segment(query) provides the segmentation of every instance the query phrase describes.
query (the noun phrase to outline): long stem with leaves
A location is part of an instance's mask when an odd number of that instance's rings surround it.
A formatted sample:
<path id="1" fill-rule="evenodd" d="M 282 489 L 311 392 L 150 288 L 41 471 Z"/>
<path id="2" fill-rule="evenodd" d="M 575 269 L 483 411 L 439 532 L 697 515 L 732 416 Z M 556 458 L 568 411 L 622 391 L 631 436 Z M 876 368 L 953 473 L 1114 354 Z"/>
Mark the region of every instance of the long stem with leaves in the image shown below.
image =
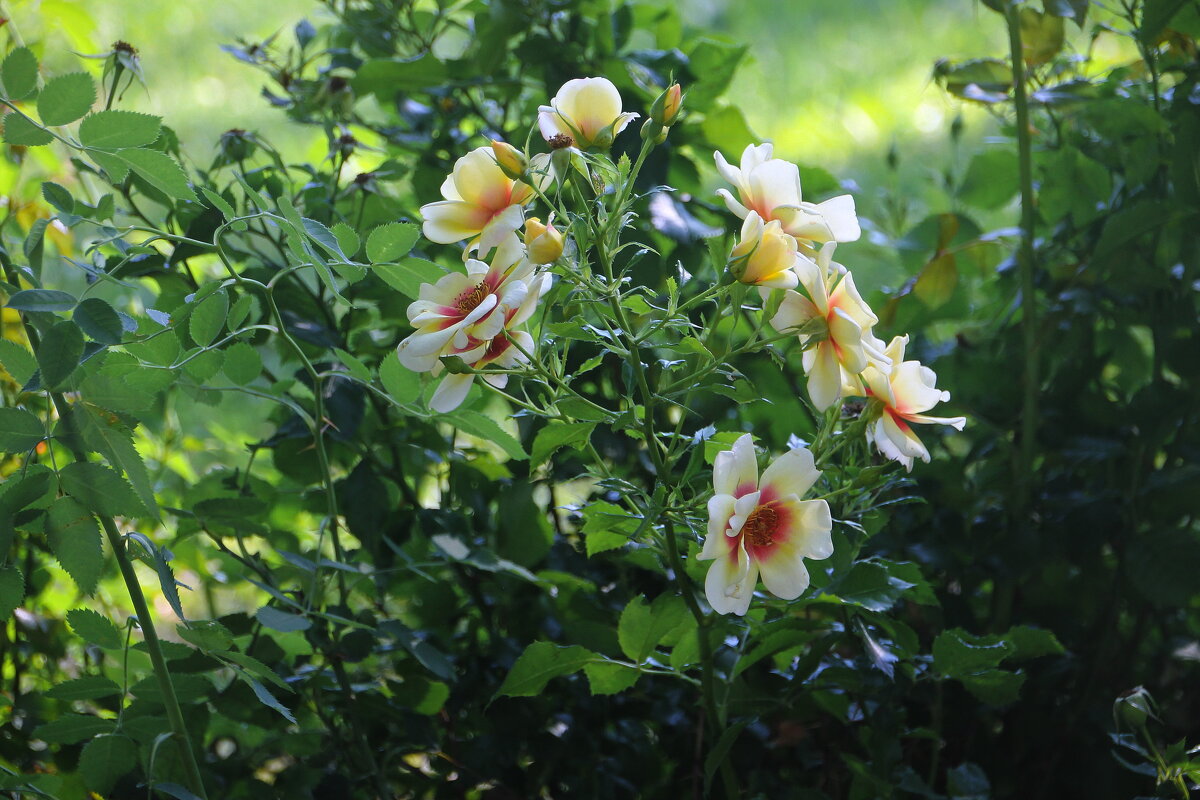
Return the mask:
<path id="1" fill-rule="evenodd" d="M 99 516 L 100 522 L 115 558 L 133 605 L 138 624 L 141 629 L 173 737 L 180 747 L 189 790 L 203 800 L 207 800 L 207 795 L 179 702 L 146 598 L 125 545 L 125 540 L 111 517 Z M 75 429 L 71 406 L 61 392 L 50 392 L 51 400 L 67 435 L 62 439 L 75 460 L 82 463 L 87 461 L 86 453 L 79 446 L 80 439 Z M 35 351 L 41 341 L 38 333 L 24 313 L 21 320 L 26 334 Z M 8 259 L 3 259 L 5 278 L 13 285 L 18 285 L 18 277 Z"/>

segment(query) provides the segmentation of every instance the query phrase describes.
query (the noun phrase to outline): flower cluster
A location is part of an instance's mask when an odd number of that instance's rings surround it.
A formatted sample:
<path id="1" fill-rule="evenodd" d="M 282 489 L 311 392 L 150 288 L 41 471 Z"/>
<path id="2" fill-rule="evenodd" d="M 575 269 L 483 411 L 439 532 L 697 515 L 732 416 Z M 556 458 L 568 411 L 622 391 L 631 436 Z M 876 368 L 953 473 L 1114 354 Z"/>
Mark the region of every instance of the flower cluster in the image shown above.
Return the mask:
<path id="1" fill-rule="evenodd" d="M 465 400 L 477 373 L 491 387 L 505 387 L 509 373 L 534 358 L 535 338 L 522 329 L 551 285 L 550 268 L 564 253 L 564 238 L 550 219 L 526 218 L 526 208 L 574 169 L 586 175 L 591 151 L 604 151 L 638 114 L 623 111 L 619 90 L 604 77 L 569 80 L 538 113 L 537 126 L 550 152 L 531 156 L 511 145 L 496 140 L 459 158 L 441 188 L 442 200 L 421 207 L 426 239 L 441 244 L 465 243 L 462 268 L 424 285 L 406 313 L 414 331 L 398 345 L 399 362 L 412 370 L 444 375 L 429 401 L 435 412 L 453 411 Z M 861 235 L 853 198 L 846 194 L 817 204 L 803 201 L 798 166 L 774 157 L 770 143 L 747 147 L 737 168 L 715 153 L 717 170 L 737 191 L 719 190 L 728 209 L 744 221 L 727 265 L 733 278 L 760 291 L 771 328 L 799 338 L 810 398 L 817 411 L 829 410 L 844 397 L 868 398 L 863 424 L 869 444 L 911 470 L 915 458 L 930 459 L 911 425 L 935 423 L 963 427 L 963 418 L 932 417 L 924 413 L 950 395 L 937 389 L 934 373 L 916 361 L 904 361 L 905 336 L 885 344 L 873 331 L 879 320 L 861 296 L 848 269 L 833 260 L 837 244 L 856 241 Z M 753 440 L 748 433 L 715 459 L 706 541 L 698 558 L 712 561 L 705 583 L 707 599 L 716 613 L 746 614 L 760 576 L 767 590 L 783 599 L 796 599 L 810 584 L 804 558 L 825 559 L 833 553 L 831 511 L 825 499 L 802 500 L 821 475 L 811 452 L 800 446 L 776 458 L 760 475 Z M 643 157 L 680 118 L 684 95 L 674 84 L 655 101 L 642 128 Z"/>
<path id="2" fill-rule="evenodd" d="M 714 155 L 718 172 L 738 190 L 737 200 L 727 189 L 718 190 L 730 211 L 744 220 L 740 240 L 730 255 L 729 267 L 736 280 L 759 287 L 766 301 L 773 290 L 783 291 L 768 322 L 777 332 L 798 334 L 810 398 L 817 411 L 825 411 L 844 397 L 867 397 L 868 439 L 884 455 L 911 468 L 915 457 L 928 461 L 930 455 L 908 423 L 942 423 L 961 430 L 966 419 L 932 417 L 922 414 L 938 402 L 949 400 L 949 393 L 935 389 L 935 373 L 915 361 L 902 361 L 906 337 L 898 337 L 888 346 L 873 333 L 879 320 L 860 295 L 849 269 L 832 260 L 838 243 L 856 241 L 861 233 L 852 196 L 843 195 L 815 205 L 802 200 L 798 166 L 774 157 L 770 143 L 745 148 L 739 168 L 732 167 L 719 152 Z"/>
<path id="3" fill-rule="evenodd" d="M 518 328 L 532 316 L 539 300 L 551 286 L 551 275 L 541 268 L 554 263 L 562 254 L 565 241 L 551 220 L 525 219 L 525 208 L 554 181 L 549 153 L 529 157 L 507 143 L 494 141 L 459 158 L 440 189 L 444 199 L 421 207 L 424 237 L 440 245 L 466 241 L 464 272 L 451 272 L 432 284 L 422 284 L 418 299 L 408 307 L 407 316 L 415 330 L 396 349 L 400 362 L 410 369 L 437 375 L 448 369 L 443 359 L 457 358 L 466 369 L 452 367 L 432 395 L 429 406 L 437 412 L 449 412 L 464 402 L 478 370 L 493 368 L 481 376 L 488 384 L 502 389 L 509 375 L 496 369 L 509 369 L 528 359 L 535 346 L 533 337 Z M 551 149 L 606 147 L 638 114 L 621 110 L 621 98 L 615 86 L 605 78 L 585 78 L 568 81 L 547 106 L 539 107 L 538 125 Z M 678 114 L 678 89 L 673 96 Z M 524 226 L 523 241 L 516 233 Z"/>

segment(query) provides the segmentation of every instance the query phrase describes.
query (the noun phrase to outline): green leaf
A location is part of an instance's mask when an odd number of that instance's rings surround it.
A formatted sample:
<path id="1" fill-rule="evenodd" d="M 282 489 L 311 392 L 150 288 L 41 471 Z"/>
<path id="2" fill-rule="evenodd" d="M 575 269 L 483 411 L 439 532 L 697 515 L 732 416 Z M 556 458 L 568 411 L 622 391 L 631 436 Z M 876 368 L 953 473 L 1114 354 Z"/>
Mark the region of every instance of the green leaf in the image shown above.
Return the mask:
<path id="1" fill-rule="evenodd" d="M 43 88 L 37 99 L 38 112 L 43 124 L 47 126 L 56 126 L 68 124 L 84 116 L 90 109 L 96 98 L 96 92 L 93 80 L 88 74 L 80 72 L 63 75 L 52 79 Z"/>
<path id="2" fill-rule="evenodd" d="M 75 609 L 67 612 L 67 620 L 72 630 L 79 636 L 89 643 L 107 650 L 119 650 L 123 648 L 123 638 L 119 629 L 106 617 L 91 609 Z"/>
<path id="3" fill-rule="evenodd" d="M 1145 44 L 1150 45 L 1155 43 L 1163 29 L 1168 27 L 1175 15 L 1188 4 L 1188 0 L 1145 0 L 1142 17 L 1142 23 L 1137 33 L 1139 39 Z"/>
<path id="4" fill-rule="evenodd" d="M 33 732 L 33 737 L 52 744 L 75 744 L 99 735 L 110 733 L 115 728 L 116 720 L 104 719 L 95 716 L 75 714 L 63 714 L 58 719 L 35 728 Z"/>
<path id="5" fill-rule="evenodd" d="M 843 602 L 863 607 L 876 612 L 886 611 L 894 605 L 907 584 L 893 579 L 884 565 L 871 561 L 861 561 L 854 564 L 848 573 L 831 589 Z"/>
<path id="6" fill-rule="evenodd" d="M 936 637 L 932 649 L 934 664 L 938 671 L 949 677 L 959 677 L 994 668 L 1003 660 L 1015 652 L 1015 646 L 995 635 L 983 636 L 974 636 L 959 628 L 944 631 Z"/>
<path id="7" fill-rule="evenodd" d="M 224 363 L 222 368 L 226 376 L 236 385 L 243 386 L 250 384 L 260 376 L 263 366 L 261 358 L 256 349 L 246 342 L 239 342 L 226 349 Z"/>
<path id="8" fill-rule="evenodd" d="M 77 368 L 84 351 L 84 340 L 82 330 L 73 321 L 60 321 L 48 329 L 43 336 L 36 353 L 43 387 L 53 391 L 60 388 Z"/>
<path id="9" fill-rule="evenodd" d="M 348 261 L 346 255 L 342 252 L 338 238 L 329 228 L 319 221 L 302 217 L 301 222 L 303 231 L 331 255 L 342 261 Z"/>
<path id="10" fill-rule="evenodd" d="M 44 253 L 44 235 L 49 223 L 48 219 L 38 219 L 33 223 L 25 240 L 22 244 L 22 250 L 28 260 L 30 268 L 35 272 L 40 272 Z"/>
<path id="11" fill-rule="evenodd" d="M 569 446 L 580 451 L 589 441 L 596 423 L 590 422 L 582 422 L 564 423 L 553 421 L 539 431 L 535 438 L 531 449 L 530 468 L 532 470 L 548 459 L 559 448 Z"/>
<path id="12" fill-rule="evenodd" d="M 528 456 L 517 440 L 501 428 L 496 421 L 476 411 L 458 409 L 448 414 L 440 415 L 440 420 L 457 428 L 466 433 L 497 445 L 513 460 L 526 460 Z"/>
<path id="13" fill-rule="evenodd" d="M 234 219 L 237 215 L 232 205 L 220 195 L 213 191 L 205 187 L 198 187 L 206 200 L 207 199 L 212 206 L 220 211 L 227 221 Z"/>
<path id="14" fill-rule="evenodd" d="M 124 349 L 141 360 L 160 366 L 167 366 L 174 363 L 181 351 L 179 340 L 174 331 L 170 329 L 164 329 L 141 341 L 125 343 Z M 138 365 L 126 364 L 131 367 Z"/>
<path id="15" fill-rule="evenodd" d="M 774 631 L 755 638 L 753 649 L 741 656 L 737 661 L 731 677 L 735 678 L 757 663 L 768 657 L 789 649 L 802 647 L 812 641 L 813 634 L 807 631 L 791 629 L 783 629 Z"/>
<path id="16" fill-rule="evenodd" d="M 10 296 L 7 307 L 26 312 L 58 312 L 71 310 L 78 302 L 74 295 L 58 290 L 34 289 L 18 291 Z"/>
<path id="17" fill-rule="evenodd" d="M 266 680 L 284 691 L 292 691 L 290 687 L 268 666 L 254 657 L 235 651 L 229 651 L 220 653 L 220 658 L 237 664 L 255 676 Z"/>
<path id="18" fill-rule="evenodd" d="M 110 353 L 99 370 L 86 375 L 80 383 L 79 390 L 87 400 L 104 408 L 137 416 L 143 414 L 153 408 L 158 395 L 176 380 L 177 371 L 143 366 L 132 357 L 121 353 Z"/>
<path id="19" fill-rule="evenodd" d="M 646 660 L 664 636 L 682 623 L 687 613 L 687 608 L 682 598 L 670 593 L 665 593 L 658 596 L 652 604 L 647 604 L 642 597 L 636 597 L 628 603 L 621 615 L 618 626 L 618 640 L 625 655 L 639 664 Z"/>
<path id="20" fill-rule="evenodd" d="M 539 695 L 551 678 L 572 674 L 598 658 L 594 653 L 580 646 L 560 646 L 547 642 L 536 642 L 528 646 L 512 667 L 495 696 L 528 697 Z"/>
<path id="21" fill-rule="evenodd" d="M 958 281 L 958 270 L 955 255 L 949 252 L 938 255 L 929 262 L 918 277 L 913 287 L 913 292 L 929 309 L 936 309 L 950 300 Z"/>
<path id="22" fill-rule="evenodd" d="M 584 671 L 587 677 L 592 696 L 617 694 L 630 688 L 638 681 L 641 674 L 637 669 L 618 662 L 596 662 L 584 664 Z"/>
<path id="23" fill-rule="evenodd" d="M 47 508 L 57 495 L 57 482 L 55 473 L 46 466 L 33 463 L 19 473 L 10 476 L 0 484 L 0 502 L 9 510 L 13 512 L 29 507 Z"/>
<path id="24" fill-rule="evenodd" d="M 333 349 L 339 360 L 347 369 L 350 374 L 362 381 L 369 383 L 372 379 L 372 372 L 360 359 L 344 350 L 340 348 L 333 348 Z M 417 396 L 419 396 L 419 383 L 418 381 Z"/>
<path id="25" fill-rule="evenodd" d="M 1065 649 L 1052 631 L 1023 625 L 1012 627 L 1003 637 L 1014 645 L 1015 651 L 1010 657 L 1014 660 L 1021 660 L 1039 657 L 1047 655 L 1060 655 L 1065 653 Z"/>
<path id="26" fill-rule="evenodd" d="M 178 590 L 179 586 L 170 563 L 173 554 L 164 548 L 160 548 L 145 536 L 139 533 L 130 533 L 127 538 L 138 546 L 156 572 L 163 595 L 177 616 L 182 620 L 186 620 Z"/>
<path id="27" fill-rule="evenodd" d="M 123 110 L 105 110 L 90 114 L 82 120 L 79 131 L 80 142 L 87 147 L 110 149 L 137 147 L 153 143 L 159 136 L 161 128 L 161 118 L 153 115 Z"/>
<path id="28" fill-rule="evenodd" d="M 18 385 L 25 385 L 37 370 L 37 363 L 33 354 L 22 345 L 7 339 L 0 339 L 0 363 Z"/>
<path id="29" fill-rule="evenodd" d="M 225 291 L 221 289 L 202 299 L 192 311 L 189 322 L 189 333 L 196 344 L 203 347 L 209 345 L 224 328 L 229 309 L 228 296 Z"/>
<path id="30" fill-rule="evenodd" d="M 0 623 L 5 623 L 16 608 L 20 606 L 24 598 L 24 578 L 19 568 L 15 565 L 8 565 L 0 568 Z"/>
<path id="31" fill-rule="evenodd" d="M 640 525 L 640 520 L 633 518 L 621 507 L 602 501 L 595 501 L 586 506 L 583 512 L 584 519 L 583 528 L 586 550 L 589 557 L 599 553 L 619 548 L 631 540 Z"/>
<path id="32" fill-rule="evenodd" d="M 1023 45 L 1023 54 L 1026 64 L 1033 66 L 1048 63 L 1063 47 L 1065 36 L 1064 22 L 1062 17 L 1043 13 L 1024 5 L 1019 11 L 1019 19 L 1020 33 Z"/>
<path id="33" fill-rule="evenodd" d="M 399 361 L 396 353 L 393 349 L 381 362 L 379 371 L 381 383 L 390 397 L 400 403 L 405 404 L 415 403 L 420 397 L 421 391 L 420 376 L 402 365 Z"/>
<path id="34" fill-rule="evenodd" d="M 66 214 L 73 214 L 75 207 L 75 201 L 73 197 L 67 189 L 56 183 L 47 181 L 41 184 L 41 191 L 44 198 L 49 204 L 57 210 Z"/>
<path id="35" fill-rule="evenodd" d="M 706 756 L 704 767 L 705 794 L 707 795 L 712 779 L 728 754 L 743 729 L 749 725 L 752 720 L 744 720 L 731 725 L 725 729 L 716 743 Z"/>
<path id="36" fill-rule="evenodd" d="M 406 676 L 402 684 L 394 690 L 394 699 L 399 706 L 411 709 L 414 713 L 429 716 L 439 713 L 443 707 L 450 694 L 450 689 L 444 682 L 432 681 L 418 677 Z"/>
<path id="37" fill-rule="evenodd" d="M 344 222 L 339 222 L 332 228 L 332 232 L 336 239 L 341 252 L 345 254 L 348 258 L 353 258 L 361 245 L 359 237 L 353 228 Z"/>
<path id="38" fill-rule="evenodd" d="M 40 146 L 49 144 L 54 141 L 54 137 L 50 132 L 35 124 L 16 111 L 5 113 L 3 120 L 4 129 L 3 136 L 5 142 L 11 145 L 28 146 Z"/>
<path id="39" fill-rule="evenodd" d="M 138 498 L 129 483 L 108 467 L 94 462 L 74 462 L 60 470 L 60 480 L 63 490 L 81 503 L 84 507 L 101 516 L 124 516 L 131 517 L 144 515 L 147 510 Z"/>
<path id="40" fill-rule="evenodd" d="M 132 148 L 115 152 L 111 155 L 129 167 L 139 176 L 171 198 L 184 201 L 198 201 L 188 183 L 186 175 L 177 162 L 163 152 L 141 148 Z M 91 151 L 94 158 L 96 152 Z"/>
<path id="41" fill-rule="evenodd" d="M 54 501 L 47 513 L 45 524 L 47 539 L 51 552 L 84 593 L 93 594 L 104 566 L 104 559 L 98 523 L 87 508 L 72 497 L 61 497 Z"/>
<path id="42" fill-rule="evenodd" d="M 136 768 L 138 763 L 138 746 L 134 740 L 124 735 L 113 734 L 98 736 L 84 746 L 79 759 L 79 769 L 89 790 L 107 796 L 120 777 Z"/>
<path id="43" fill-rule="evenodd" d="M 265 606 L 258 609 L 255 616 L 261 624 L 270 629 L 285 633 L 304 631 L 312 626 L 311 621 L 302 616 L 280 610 L 271 606 Z"/>
<path id="44" fill-rule="evenodd" d="M 0 79 L 3 83 L 5 95 L 9 100 L 18 100 L 23 99 L 33 93 L 37 89 L 38 67 L 38 60 L 30 48 L 26 47 L 18 47 L 11 51 L 0 65 Z"/>
<path id="45" fill-rule="evenodd" d="M 227 319 L 227 324 L 230 329 L 236 329 L 242 326 L 251 312 L 254 301 L 254 297 L 248 294 L 243 294 L 232 304 Z"/>
<path id="46" fill-rule="evenodd" d="M 1026 678 L 1024 674 L 1010 672 L 1005 670 L 994 669 L 959 678 L 960 682 L 981 701 L 990 705 L 1001 706 L 1010 704 L 1019 699 L 1020 690 Z"/>
<path id="47" fill-rule="evenodd" d="M 705 139 L 712 143 L 715 148 L 727 153 L 738 153 L 747 145 L 759 140 L 751 130 L 742 110 L 736 106 L 728 105 L 707 114 L 700 127 Z"/>
<path id="48" fill-rule="evenodd" d="M 434 283 L 447 272 L 435 263 L 419 258 L 409 257 L 397 264 L 389 263 L 381 263 L 373 264 L 372 269 L 382 280 L 405 296 L 414 299 L 418 299 L 421 285 L 428 283 Z"/>
<path id="49" fill-rule="evenodd" d="M 193 621 L 185 625 L 176 625 L 176 631 L 183 640 L 188 642 L 203 650 L 223 652 L 230 650 L 234 644 L 234 637 L 227 627 L 215 620 Z"/>
<path id="50" fill-rule="evenodd" d="M 115 310 L 106 302 L 97 298 L 85 298 L 75 309 L 72 319 L 86 334 L 96 341 L 108 345 L 120 344 L 123 337 L 123 329 L 120 318 Z"/>
<path id="51" fill-rule="evenodd" d="M 358 95 L 376 94 L 382 103 L 390 103 L 396 94 L 401 91 L 410 92 L 441 85 L 448 80 L 448 72 L 445 64 L 431 55 L 425 54 L 413 59 L 377 59 L 369 60 L 359 66 L 350 84 Z"/>
<path id="52" fill-rule="evenodd" d="M 186 354 L 186 362 L 183 366 L 184 371 L 198 383 L 205 383 L 221 371 L 224 360 L 224 352 L 219 350 L 208 350 L 200 352 L 198 348 Z"/>
<path id="53" fill-rule="evenodd" d="M 100 676 L 90 676 L 61 682 L 46 692 L 46 696 L 57 700 L 72 701 L 96 699 L 120 694 L 121 689 L 112 679 Z"/>
<path id="54" fill-rule="evenodd" d="M 114 153 L 97 150 L 87 150 L 88 154 L 108 175 L 110 181 L 115 185 L 124 181 L 129 172 L 129 164 L 120 158 Z"/>
<path id="55" fill-rule="evenodd" d="M 366 246 L 367 257 L 372 263 L 396 261 L 409 253 L 419 237 L 421 231 L 415 224 L 392 222 L 378 227 L 370 232 Z"/>
<path id="56" fill-rule="evenodd" d="M 1019 191 L 1019 181 L 1018 158 L 1013 150 L 1005 148 L 991 148 L 983 151 L 972 157 L 958 190 L 959 197 L 965 202 L 975 207 L 991 210 L 1001 207 L 1012 199 Z"/>
<path id="57" fill-rule="evenodd" d="M 16 408 L 6 407 L 0 409 L 0 452 L 11 453 L 23 453 L 29 451 L 45 438 L 45 430 L 41 421 L 28 411 Z"/>
<path id="58" fill-rule="evenodd" d="M 113 468 L 123 472 L 152 519 L 158 519 L 158 510 L 148 471 L 134 444 L 133 432 L 127 428 L 113 415 L 102 413 L 94 407 L 87 404 L 77 404 L 75 418 L 85 444 L 91 451 L 101 454 Z"/>
<path id="59" fill-rule="evenodd" d="M 1040 189 L 1038 195 L 1038 210 L 1040 215 L 1049 221 L 1056 221 L 1070 214 L 1077 227 L 1081 227 L 1102 214 L 1112 191 L 1112 173 L 1101 164 L 1071 146 L 1040 155 L 1038 167 L 1041 174 Z"/>
<path id="60" fill-rule="evenodd" d="M 591 557 L 597 554 L 617 549 L 628 543 L 631 539 L 626 535 L 616 531 L 599 530 L 586 535 L 585 542 L 587 556 Z"/>
<path id="61" fill-rule="evenodd" d="M 258 700 L 266 706 L 276 711 L 291 723 L 296 724 L 296 719 L 289 709 L 280 703 L 261 682 L 245 674 L 240 675 L 250 686 Z"/>

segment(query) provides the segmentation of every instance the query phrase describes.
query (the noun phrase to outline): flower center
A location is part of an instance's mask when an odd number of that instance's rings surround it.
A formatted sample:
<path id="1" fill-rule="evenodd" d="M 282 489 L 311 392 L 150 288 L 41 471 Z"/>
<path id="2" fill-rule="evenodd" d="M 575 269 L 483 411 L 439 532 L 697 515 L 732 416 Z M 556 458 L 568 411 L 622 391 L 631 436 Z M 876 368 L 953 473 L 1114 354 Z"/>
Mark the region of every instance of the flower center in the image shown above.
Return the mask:
<path id="1" fill-rule="evenodd" d="M 769 505 L 760 505 L 755 508 L 747 518 L 742 530 L 751 545 L 755 547 L 768 547 L 775 543 L 773 537 L 777 527 L 778 519 L 776 511 Z"/>
<path id="2" fill-rule="evenodd" d="M 474 287 L 463 291 L 457 296 L 454 302 L 454 307 L 464 314 L 468 314 L 472 311 L 486 298 L 489 293 L 488 287 L 485 283 L 481 282 Z"/>

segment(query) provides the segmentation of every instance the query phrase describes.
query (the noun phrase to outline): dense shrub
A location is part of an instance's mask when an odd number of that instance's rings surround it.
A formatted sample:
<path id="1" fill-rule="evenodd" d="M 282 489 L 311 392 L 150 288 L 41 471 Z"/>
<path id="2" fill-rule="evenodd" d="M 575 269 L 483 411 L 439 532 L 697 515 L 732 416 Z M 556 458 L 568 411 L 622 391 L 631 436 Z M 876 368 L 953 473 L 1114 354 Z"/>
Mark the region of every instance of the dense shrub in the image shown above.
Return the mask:
<path id="1" fill-rule="evenodd" d="M 142 76 L 134 47 L 115 43 L 101 73 L 41 74 L 34 49 L 13 46 L 1 66 L 6 157 L 21 169 L 0 232 L 4 309 L 0 605 L 8 718 L 0 731 L 1 787 L 17 796 L 315 797 L 788 797 L 1185 796 L 1198 771 L 1181 736 L 1195 736 L 1199 538 L 1194 514 L 1200 125 L 1197 4 L 1147 0 L 1117 14 L 1074 0 L 1031 6 L 988 0 L 979 22 L 1011 31 L 1012 57 L 938 63 L 934 74 L 950 94 L 993 108 L 1003 135 L 947 180 L 955 204 L 908 226 L 871 218 L 898 198 L 859 197 L 871 254 L 907 278 L 897 287 L 860 285 L 884 334 L 911 333 L 906 357 L 935 365 L 967 427 L 920 429 L 934 459 L 904 472 L 874 426 L 886 416 L 879 375 L 824 402 L 802 353 L 843 342 L 833 330 L 774 324 L 785 290 L 751 291 L 754 234 L 714 196 L 713 151 L 733 159 L 756 140 L 726 93 L 745 48 L 689 26 L 671 8 L 639 2 L 330 2 L 327 21 L 227 48 L 266 77 L 265 100 L 328 141 L 321 162 L 291 164 L 266 131 L 227 131 L 211 164 L 196 169 L 160 119 L 120 109 L 121 89 Z M 418 235 L 456 162 L 491 139 L 513 143 L 511 176 L 541 186 L 568 248 L 516 275 L 546 295 L 515 341 L 499 393 L 474 382 L 458 404 L 434 392 L 475 371 L 501 376 L 472 346 L 434 352 L 438 378 L 413 372 L 411 305 L 425 285 L 462 268 L 462 252 Z M 781 461 L 812 449 L 823 475 L 811 492 L 832 511 L 832 556 L 807 562 L 812 584 L 790 602 L 762 592 L 744 616 L 730 615 L 705 581 L 706 505 L 746 430 Z M 607 76 L 637 119 L 608 143 L 540 160 L 539 107 L 582 76 Z M 1135 42 L 1138 59 L 1111 65 L 1090 57 L 1088 35 Z M 827 171 L 800 166 L 805 201 L 844 194 Z M 826 266 L 836 232 L 790 243 Z M 685 89 L 681 119 L 669 118 L 674 81 Z M 851 271 L 861 243 L 837 249 Z"/>

